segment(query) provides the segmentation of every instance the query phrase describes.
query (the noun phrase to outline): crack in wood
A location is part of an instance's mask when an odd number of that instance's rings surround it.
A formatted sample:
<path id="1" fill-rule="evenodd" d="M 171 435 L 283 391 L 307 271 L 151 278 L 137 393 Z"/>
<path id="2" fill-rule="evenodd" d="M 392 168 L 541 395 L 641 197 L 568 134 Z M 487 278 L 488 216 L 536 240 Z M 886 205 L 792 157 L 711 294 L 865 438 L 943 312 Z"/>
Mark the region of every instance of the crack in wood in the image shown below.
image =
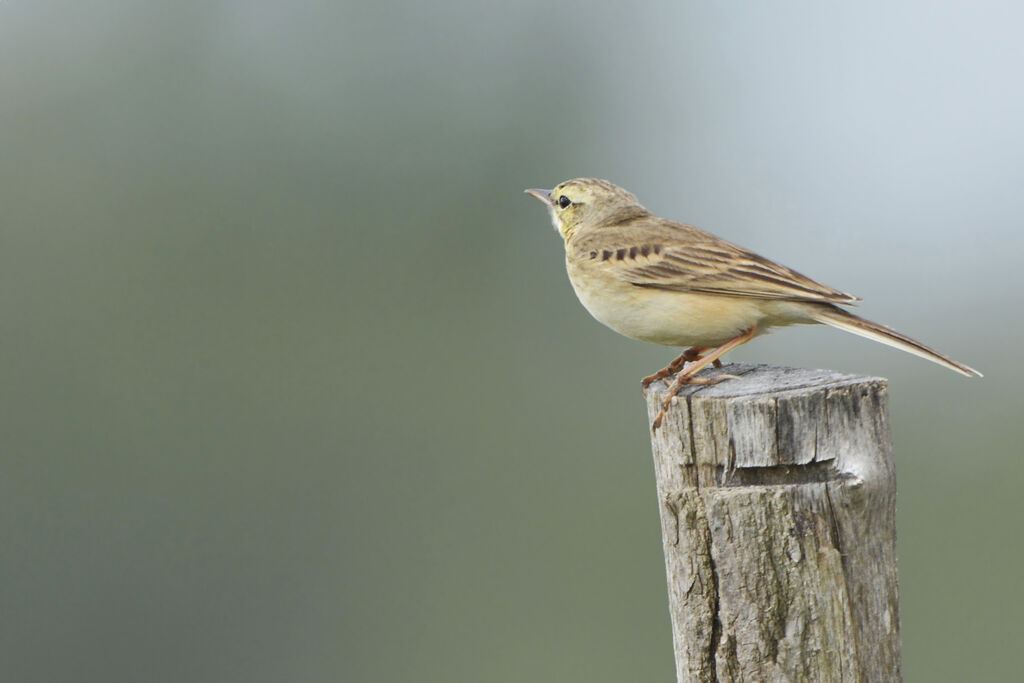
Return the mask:
<path id="1" fill-rule="evenodd" d="M 714 474 L 712 480 L 718 483 L 716 488 L 723 488 L 753 486 L 787 486 L 811 484 L 843 480 L 854 476 L 837 470 L 834 461 L 813 462 L 803 465 L 782 465 L 758 467 L 712 466 L 700 466 L 711 470 Z M 684 465 L 683 470 L 699 467 L 695 465 Z"/>
<path id="2" fill-rule="evenodd" d="M 703 496 L 697 495 L 697 507 L 700 530 L 704 537 L 703 543 L 710 583 L 709 591 L 707 592 L 708 606 L 711 618 L 711 631 L 705 659 L 705 670 L 709 675 L 709 680 L 718 681 L 717 660 L 717 654 L 721 642 L 723 631 L 720 613 L 721 604 L 720 581 L 716 564 L 714 559 L 713 546 L 714 535 L 711 530 L 710 521 Z"/>
<path id="3" fill-rule="evenodd" d="M 668 496 L 664 502 L 665 507 L 668 509 L 675 522 L 675 536 L 674 545 L 679 546 L 680 525 L 679 518 L 679 509 L 678 505 L 672 502 L 672 496 Z"/>

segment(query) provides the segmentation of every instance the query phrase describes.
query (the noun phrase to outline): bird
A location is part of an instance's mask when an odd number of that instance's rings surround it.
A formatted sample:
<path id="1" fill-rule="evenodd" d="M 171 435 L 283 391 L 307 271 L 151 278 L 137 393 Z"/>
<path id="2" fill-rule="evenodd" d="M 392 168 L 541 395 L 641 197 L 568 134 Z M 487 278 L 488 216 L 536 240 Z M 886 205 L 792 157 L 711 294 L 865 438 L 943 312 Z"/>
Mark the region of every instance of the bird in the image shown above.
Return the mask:
<path id="1" fill-rule="evenodd" d="M 795 271 L 691 225 L 673 221 L 651 214 L 630 192 L 604 179 L 575 177 L 551 189 L 528 189 L 524 191 L 547 205 L 554 228 L 563 237 L 568 278 L 581 304 L 598 321 L 628 338 L 687 349 L 664 368 L 642 379 L 643 386 L 674 376 L 651 428 L 656 433 L 671 402 L 685 384 L 710 384 L 736 377 L 722 374 L 710 380 L 695 375 L 710 364 L 720 368 L 722 355 L 776 327 L 798 324 L 826 324 L 914 354 L 969 377 L 982 377 L 981 373 L 897 331 L 857 316 L 844 308 L 862 299 L 819 283 Z"/>

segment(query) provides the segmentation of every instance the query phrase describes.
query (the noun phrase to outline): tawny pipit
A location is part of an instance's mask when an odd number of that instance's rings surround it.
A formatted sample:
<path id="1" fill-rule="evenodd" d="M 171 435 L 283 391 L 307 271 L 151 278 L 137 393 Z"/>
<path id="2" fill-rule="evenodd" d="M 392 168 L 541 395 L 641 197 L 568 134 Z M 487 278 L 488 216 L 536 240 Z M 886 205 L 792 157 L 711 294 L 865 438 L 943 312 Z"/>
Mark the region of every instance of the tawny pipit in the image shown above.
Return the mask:
<path id="1" fill-rule="evenodd" d="M 665 345 L 689 348 L 664 369 L 643 379 L 644 385 L 676 374 L 652 427 L 657 430 L 672 399 L 686 383 L 710 383 L 693 375 L 709 364 L 720 366 L 719 357 L 772 327 L 803 323 L 824 323 L 915 354 L 967 376 L 982 376 L 979 372 L 893 330 L 861 318 L 835 305 L 859 302 L 857 297 L 826 287 L 794 271 L 694 227 L 653 216 L 627 191 L 601 179 L 581 178 L 566 181 L 552 190 L 531 189 L 526 192 L 547 204 L 555 227 L 565 241 L 567 273 L 579 300 L 596 319 L 624 336 Z"/>

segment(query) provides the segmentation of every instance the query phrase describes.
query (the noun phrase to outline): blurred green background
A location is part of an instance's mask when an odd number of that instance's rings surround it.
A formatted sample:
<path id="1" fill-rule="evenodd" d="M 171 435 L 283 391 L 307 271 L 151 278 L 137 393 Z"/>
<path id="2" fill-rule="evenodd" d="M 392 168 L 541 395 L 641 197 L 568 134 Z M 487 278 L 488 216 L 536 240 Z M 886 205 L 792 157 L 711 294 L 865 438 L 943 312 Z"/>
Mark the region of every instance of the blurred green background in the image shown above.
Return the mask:
<path id="1" fill-rule="evenodd" d="M 675 353 L 620 337 L 590 319 L 566 284 L 561 245 L 542 208 L 521 190 L 591 174 L 625 185 L 656 213 L 691 222 L 865 299 L 862 311 L 983 370 L 987 378 L 972 382 L 906 354 L 830 329 L 789 329 L 739 350 L 734 358 L 888 376 L 898 472 L 904 674 L 907 681 L 1010 680 L 1019 676 L 1024 458 L 1015 421 L 1020 420 L 1024 175 L 1023 10 L 1019 3 L 638 3 L 629 8 L 589 3 L 222 1 L 159 3 L 2 0 L 0 4 L 0 431 L 0 679 L 7 681 L 668 681 L 674 674 L 656 503 L 639 377 L 664 365 Z"/>

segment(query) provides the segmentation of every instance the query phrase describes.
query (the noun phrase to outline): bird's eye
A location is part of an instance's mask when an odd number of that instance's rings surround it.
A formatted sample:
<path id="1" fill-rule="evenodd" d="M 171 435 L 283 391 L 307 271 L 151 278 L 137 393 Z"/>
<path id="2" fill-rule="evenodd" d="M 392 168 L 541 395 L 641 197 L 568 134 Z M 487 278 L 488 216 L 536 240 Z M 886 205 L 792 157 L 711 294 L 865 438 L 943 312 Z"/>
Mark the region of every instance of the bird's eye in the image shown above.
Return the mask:
<path id="1" fill-rule="evenodd" d="M 571 204 L 571 200 L 565 195 L 561 195 L 558 200 L 558 204 L 563 209 L 567 207 Z"/>

